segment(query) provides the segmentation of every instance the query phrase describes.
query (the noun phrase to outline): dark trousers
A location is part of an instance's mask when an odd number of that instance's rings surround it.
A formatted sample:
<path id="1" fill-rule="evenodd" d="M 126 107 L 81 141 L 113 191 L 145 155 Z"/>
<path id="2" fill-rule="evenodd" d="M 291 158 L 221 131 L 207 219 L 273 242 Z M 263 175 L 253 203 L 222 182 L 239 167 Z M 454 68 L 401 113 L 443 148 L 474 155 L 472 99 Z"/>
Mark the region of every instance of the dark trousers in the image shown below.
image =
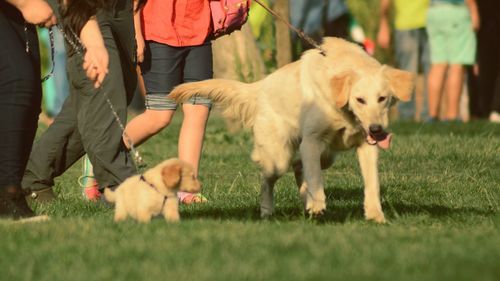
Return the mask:
<path id="1" fill-rule="evenodd" d="M 20 186 L 21 181 L 32 146 L 37 127 L 38 116 L 40 112 L 41 98 L 40 62 L 37 35 L 34 26 L 28 25 L 25 33 L 24 26 L 24 21 L 21 14 L 12 6 L 0 0 L 0 41 L 3 45 L 0 49 L 0 135 L 2 139 L 0 143 L 0 188 L 2 189 L 8 186 Z M 26 41 L 28 42 L 30 52 L 26 53 Z"/>
<path id="2" fill-rule="evenodd" d="M 484 0 L 478 1 L 478 5 L 481 19 L 481 25 L 478 34 L 478 45 L 479 83 L 480 104 L 484 118 L 492 111 L 500 112 L 500 28 L 500 2 L 496 0 Z"/>
<path id="3" fill-rule="evenodd" d="M 101 88 L 96 90 L 92 82 L 88 80 L 82 67 L 82 58 L 80 54 L 75 54 L 68 58 L 67 64 L 68 76 L 70 83 L 70 93 L 54 122 L 35 144 L 33 148 L 22 184 L 24 189 L 39 190 L 53 186 L 55 177 L 59 176 L 86 153 L 94 166 L 95 177 L 102 187 L 117 185 L 130 176 L 137 172 L 122 140 L 122 131 L 113 114 L 107 102 L 107 97 L 112 104 L 122 123 L 126 125 L 127 106 L 133 96 L 137 83 L 137 76 L 135 68 L 135 36 L 132 18 L 132 4 L 130 0 L 118 0 L 116 5 L 111 11 L 101 12 L 97 16 L 102 34 L 109 54 L 109 72 Z"/>

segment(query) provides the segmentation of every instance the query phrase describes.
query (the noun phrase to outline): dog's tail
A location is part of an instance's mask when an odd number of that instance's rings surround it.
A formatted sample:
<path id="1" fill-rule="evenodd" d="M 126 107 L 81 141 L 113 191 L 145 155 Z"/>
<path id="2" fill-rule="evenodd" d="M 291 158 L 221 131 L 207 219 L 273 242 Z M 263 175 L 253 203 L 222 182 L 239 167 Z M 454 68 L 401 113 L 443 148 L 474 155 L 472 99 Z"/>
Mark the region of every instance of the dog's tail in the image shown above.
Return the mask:
<path id="1" fill-rule="evenodd" d="M 109 188 L 105 188 L 104 191 L 104 196 L 107 201 L 111 203 L 114 203 L 116 200 L 116 195 L 114 191 L 113 191 Z"/>
<path id="2" fill-rule="evenodd" d="M 220 105 L 223 109 L 223 115 L 228 118 L 241 121 L 245 127 L 252 127 L 256 110 L 257 96 L 258 94 L 257 83 L 249 84 L 231 80 L 221 79 L 211 79 L 205 81 L 186 83 L 180 85 L 173 89 L 169 96 L 179 102 L 183 102 L 196 95 L 210 98 L 214 104 Z"/>

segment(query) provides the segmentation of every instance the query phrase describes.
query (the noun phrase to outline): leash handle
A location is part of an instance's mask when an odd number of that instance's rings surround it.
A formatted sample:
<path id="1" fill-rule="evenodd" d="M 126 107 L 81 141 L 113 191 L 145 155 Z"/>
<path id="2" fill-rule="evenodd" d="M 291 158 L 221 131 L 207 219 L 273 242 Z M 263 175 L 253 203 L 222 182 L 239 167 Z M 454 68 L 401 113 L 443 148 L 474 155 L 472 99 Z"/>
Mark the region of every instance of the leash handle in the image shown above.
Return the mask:
<path id="1" fill-rule="evenodd" d="M 301 30 L 297 28 L 292 25 L 285 19 L 280 15 L 275 12 L 264 4 L 259 0 L 253 0 L 261 6 L 268 12 L 276 18 L 280 20 L 284 23 L 291 29 L 300 37 L 310 44 L 310 45 L 319 50 L 321 55 L 326 56 L 326 52 L 325 51 L 316 41 L 306 34 Z"/>

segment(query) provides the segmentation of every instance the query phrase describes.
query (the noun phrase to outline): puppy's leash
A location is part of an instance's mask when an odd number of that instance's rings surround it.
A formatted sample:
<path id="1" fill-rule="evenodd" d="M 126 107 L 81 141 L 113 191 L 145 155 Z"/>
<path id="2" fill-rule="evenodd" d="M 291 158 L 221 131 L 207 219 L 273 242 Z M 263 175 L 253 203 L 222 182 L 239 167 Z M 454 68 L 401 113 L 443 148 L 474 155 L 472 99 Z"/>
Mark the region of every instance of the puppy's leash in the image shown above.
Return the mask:
<path id="1" fill-rule="evenodd" d="M 280 15 L 275 12 L 264 4 L 259 0 L 253 0 L 261 6 L 268 12 L 276 18 L 283 22 L 284 23 L 291 29 L 300 37 L 310 44 L 310 45 L 319 50 L 321 55 L 326 56 L 326 52 L 316 41 L 299 29 L 290 24 L 287 20 Z"/>

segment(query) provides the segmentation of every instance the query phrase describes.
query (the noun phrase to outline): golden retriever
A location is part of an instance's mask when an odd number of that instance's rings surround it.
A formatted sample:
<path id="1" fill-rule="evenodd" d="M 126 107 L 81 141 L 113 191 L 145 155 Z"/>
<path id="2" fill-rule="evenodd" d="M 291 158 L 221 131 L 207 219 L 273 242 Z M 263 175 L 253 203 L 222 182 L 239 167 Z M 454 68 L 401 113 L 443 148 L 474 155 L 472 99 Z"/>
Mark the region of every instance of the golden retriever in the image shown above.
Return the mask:
<path id="1" fill-rule="evenodd" d="M 115 191 L 106 188 L 104 193 L 105 199 L 116 204 L 114 218 L 116 222 L 124 220 L 129 216 L 143 223 L 148 223 L 152 217 L 161 213 L 167 221 L 172 222 L 179 221 L 180 217 L 178 209 L 178 204 L 177 191 L 195 192 L 199 192 L 201 184 L 195 177 L 192 165 L 175 158 L 164 161 L 141 175 L 136 175 L 127 179 L 117 187 Z"/>
<path id="2" fill-rule="evenodd" d="M 336 152 L 356 147 L 364 183 L 364 211 L 366 219 L 382 223 L 385 219 L 380 202 L 378 168 L 378 147 L 389 148 L 390 136 L 385 130 L 388 125 L 388 110 L 397 100 L 409 101 L 414 85 L 414 76 L 410 73 L 382 65 L 363 51 L 359 46 L 337 38 L 325 38 L 322 47 L 326 52 L 324 56 L 317 50 L 305 51 L 300 60 L 289 64 L 271 74 L 264 79 L 250 84 L 227 80 L 216 79 L 178 85 L 169 96 L 181 102 L 194 95 L 199 95 L 209 97 L 224 108 L 224 116 L 241 120 L 244 125 L 253 129 L 254 145 L 252 160 L 260 166 L 262 175 L 261 198 L 261 216 L 270 216 L 274 209 L 273 187 L 277 179 L 284 174 L 292 163 L 306 211 L 312 215 L 322 214 L 326 207 L 321 169 L 325 169 L 332 165 Z M 292 162 L 296 150 L 300 158 Z"/>

